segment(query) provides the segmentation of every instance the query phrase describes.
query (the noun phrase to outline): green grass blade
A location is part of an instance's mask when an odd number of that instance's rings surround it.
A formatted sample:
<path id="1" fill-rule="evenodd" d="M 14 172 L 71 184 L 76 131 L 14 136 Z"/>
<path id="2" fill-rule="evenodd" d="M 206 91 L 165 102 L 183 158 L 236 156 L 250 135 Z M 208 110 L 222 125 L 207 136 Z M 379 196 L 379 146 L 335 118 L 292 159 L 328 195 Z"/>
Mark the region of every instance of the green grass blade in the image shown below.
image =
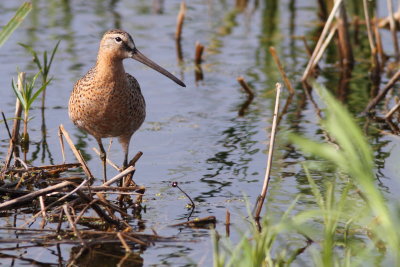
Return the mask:
<path id="1" fill-rule="evenodd" d="M 42 67 L 39 59 L 35 50 L 30 46 L 22 43 L 18 43 L 19 45 L 23 47 L 33 56 L 33 60 L 36 65 L 37 65 L 39 69 L 42 69 Z"/>
<path id="2" fill-rule="evenodd" d="M 0 48 L 10 36 L 18 27 L 22 22 L 27 15 L 31 10 L 33 5 L 29 2 L 25 2 L 19 7 L 14 16 L 3 28 L 0 32 Z"/>
<path id="3" fill-rule="evenodd" d="M 49 70 L 51 66 L 56 52 L 57 52 L 58 48 L 59 45 L 61 40 L 59 40 L 53 49 L 50 59 L 48 67 Z"/>

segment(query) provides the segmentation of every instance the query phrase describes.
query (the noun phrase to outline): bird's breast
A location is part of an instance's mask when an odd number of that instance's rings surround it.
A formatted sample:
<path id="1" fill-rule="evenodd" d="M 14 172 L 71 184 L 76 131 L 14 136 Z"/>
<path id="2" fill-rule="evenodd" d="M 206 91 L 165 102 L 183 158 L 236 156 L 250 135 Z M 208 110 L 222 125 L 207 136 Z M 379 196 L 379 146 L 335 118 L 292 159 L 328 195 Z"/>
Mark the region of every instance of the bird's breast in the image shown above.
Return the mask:
<path id="1" fill-rule="evenodd" d="M 100 82 L 92 82 L 88 84 L 85 80 L 78 81 L 71 96 L 69 104 L 69 115 L 73 122 L 80 128 L 86 131 L 90 134 L 98 138 L 111 137 L 116 137 L 124 135 L 132 135 L 141 125 L 145 118 L 145 102 L 138 85 L 134 87 L 127 78 L 127 81 Z"/>

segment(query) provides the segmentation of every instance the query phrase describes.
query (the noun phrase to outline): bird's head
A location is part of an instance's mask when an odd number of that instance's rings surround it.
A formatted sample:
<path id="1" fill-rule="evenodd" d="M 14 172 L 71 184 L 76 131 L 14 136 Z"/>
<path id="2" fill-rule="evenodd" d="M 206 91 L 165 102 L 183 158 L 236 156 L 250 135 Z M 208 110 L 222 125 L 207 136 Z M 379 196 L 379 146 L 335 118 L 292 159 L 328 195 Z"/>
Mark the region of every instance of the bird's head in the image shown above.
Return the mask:
<path id="1" fill-rule="evenodd" d="M 186 86 L 182 81 L 166 70 L 154 62 L 149 59 L 141 53 L 140 53 L 136 47 L 132 37 L 126 32 L 121 30 L 110 30 L 105 33 L 100 43 L 100 47 L 99 54 L 106 54 L 110 57 L 122 60 L 126 58 L 132 58 L 163 74 L 181 86 L 186 87 Z"/>

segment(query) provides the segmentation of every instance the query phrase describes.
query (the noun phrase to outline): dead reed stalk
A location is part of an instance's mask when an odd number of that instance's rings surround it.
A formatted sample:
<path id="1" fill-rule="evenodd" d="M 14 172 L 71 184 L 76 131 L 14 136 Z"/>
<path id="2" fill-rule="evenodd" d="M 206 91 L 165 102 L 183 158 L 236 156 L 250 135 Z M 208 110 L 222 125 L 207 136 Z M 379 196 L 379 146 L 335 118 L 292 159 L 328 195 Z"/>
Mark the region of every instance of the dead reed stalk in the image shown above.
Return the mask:
<path id="1" fill-rule="evenodd" d="M 195 63 L 196 65 L 200 65 L 202 62 L 202 55 L 204 50 L 204 46 L 199 42 L 197 40 L 195 47 Z"/>
<path id="2" fill-rule="evenodd" d="M 22 105 L 18 98 L 17 98 L 16 102 L 16 106 L 13 125 L 12 134 L 12 136 L 10 140 L 8 151 L 5 164 L 3 168 L 3 172 L 9 168 L 12 157 L 13 154 L 15 158 L 19 157 L 19 150 L 17 146 L 20 127 L 22 109 Z M 21 71 L 18 75 L 18 89 L 20 92 L 23 90 L 23 86 L 25 82 L 25 73 Z"/>
<path id="3" fill-rule="evenodd" d="M 328 33 L 336 14 L 342 3 L 342 0 L 337 0 L 339 1 L 336 1 L 328 18 L 318 41 L 311 57 L 309 61 L 302 77 L 302 81 L 305 82 L 310 74 L 312 70 L 312 66 L 318 63 L 315 59 Z"/>
<path id="4" fill-rule="evenodd" d="M 284 82 L 286 87 L 288 88 L 290 94 L 294 94 L 295 92 L 295 91 L 290 81 L 287 76 L 285 71 L 278 56 L 274 47 L 270 47 L 269 50 L 274 60 L 275 64 L 276 64 Z"/>
<path id="5" fill-rule="evenodd" d="M 253 100 L 255 95 L 254 94 L 253 90 L 251 88 L 246 82 L 242 76 L 240 76 L 236 78 L 238 82 L 246 93 L 247 95 L 247 99 L 242 105 L 238 113 L 239 116 L 243 116 L 246 110 Z"/>
<path id="6" fill-rule="evenodd" d="M 391 34 L 392 36 L 395 53 L 396 62 L 400 60 L 399 44 L 398 43 L 397 33 L 396 24 L 393 12 L 393 9 L 392 0 L 387 0 L 387 4 L 389 13 L 389 21 Z"/>
<path id="7" fill-rule="evenodd" d="M 368 113 L 373 108 L 385 97 L 387 93 L 395 84 L 400 78 L 400 70 L 398 70 L 389 81 L 376 97 L 370 101 L 366 108 L 365 107 L 364 113 Z"/>
<path id="8" fill-rule="evenodd" d="M 70 137 L 68 133 L 65 129 L 63 125 L 61 124 L 59 127 L 61 133 L 66 139 L 66 140 L 75 156 L 77 159 L 81 164 L 81 166 L 86 174 L 90 180 L 94 179 L 94 178 L 89 169 L 86 162 L 83 158 L 79 150 L 77 150 Z"/>
<path id="9" fill-rule="evenodd" d="M 270 178 L 271 169 L 272 165 L 272 159 L 274 147 L 277 125 L 277 117 L 279 109 L 279 104 L 281 89 L 282 84 L 278 83 L 276 85 L 276 95 L 275 106 L 274 110 L 272 126 L 270 140 L 268 155 L 266 171 L 265 174 L 263 187 L 260 195 L 258 198 L 255 207 L 255 209 L 254 217 L 257 221 L 260 217 L 260 215 L 262 208 L 266 195 Z"/>
<path id="10" fill-rule="evenodd" d="M 186 6 L 185 1 L 182 1 L 180 5 L 180 9 L 177 18 L 177 23 L 175 35 L 175 38 L 177 42 L 180 42 L 181 38 L 183 25 L 186 11 Z"/>
<path id="11" fill-rule="evenodd" d="M 399 102 L 385 115 L 384 119 L 386 120 L 390 119 L 395 112 L 400 108 L 400 102 Z"/>

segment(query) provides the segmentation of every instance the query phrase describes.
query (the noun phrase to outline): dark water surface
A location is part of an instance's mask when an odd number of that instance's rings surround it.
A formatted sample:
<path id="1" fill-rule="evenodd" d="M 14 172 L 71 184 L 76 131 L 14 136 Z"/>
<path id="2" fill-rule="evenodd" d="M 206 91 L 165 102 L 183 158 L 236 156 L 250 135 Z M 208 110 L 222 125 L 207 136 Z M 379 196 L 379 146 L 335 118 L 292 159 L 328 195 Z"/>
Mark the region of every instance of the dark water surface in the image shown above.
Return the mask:
<path id="1" fill-rule="evenodd" d="M 183 63 L 177 61 L 174 37 L 176 19 L 180 1 L 164 1 L 160 9 L 155 8 L 160 1 L 101 1 L 43 1 L 33 1 L 34 8 L 22 25 L 0 50 L 0 86 L 1 90 L 0 107 L 9 119 L 14 115 L 15 96 L 10 86 L 12 78 L 17 76 L 17 67 L 31 75 L 37 72 L 26 51 L 17 42 L 30 45 L 40 52 L 52 49 L 57 40 L 62 40 L 50 73 L 54 78 L 47 90 L 46 108 L 42 117 L 39 100 L 34 105 L 29 126 L 31 145 L 29 156 L 34 166 L 63 163 L 57 133 L 59 124 L 63 124 L 84 153 L 95 176 L 101 178 L 101 162 L 91 148 L 98 146 L 94 138 L 78 130 L 69 120 L 67 106 L 73 84 L 95 63 L 99 40 L 106 29 L 121 28 L 131 33 L 139 50 L 183 80 L 188 87 L 183 88 L 157 73 L 132 60 L 125 60 L 125 70 L 135 76 L 140 84 L 147 103 L 147 118 L 141 129 L 133 137 L 130 148 L 131 158 L 138 150 L 145 153 L 139 161 L 134 178 L 137 183 L 147 188 L 141 222 L 133 221 L 132 225 L 149 233 L 154 229 L 162 236 L 175 236 L 183 242 L 159 243 L 133 255 L 138 264 L 182 266 L 196 264 L 212 266 L 212 244 L 209 230 L 169 227 L 169 225 L 185 221 L 190 212 L 185 207 L 188 202 L 178 190 L 170 186 L 174 180 L 196 201 L 196 209 L 191 219 L 213 215 L 218 218 L 217 230 L 224 232 L 225 213 L 228 208 L 232 214 L 233 229 L 246 229 L 242 216 L 247 216 L 245 195 L 252 206 L 261 190 L 265 170 L 267 147 L 275 95 L 275 85 L 281 78 L 268 50 L 271 45 L 276 48 L 297 91 L 280 124 L 267 204 L 269 213 L 279 216 L 299 192 L 310 196 L 310 202 L 296 208 L 305 209 L 315 205 L 300 163 L 306 158 L 286 143 L 284 132 L 289 129 L 318 140 L 323 140 L 314 108 L 305 97 L 299 81 L 308 59 L 300 36 L 305 35 L 311 47 L 316 42 L 315 35 L 319 28 L 315 1 L 260 1 L 257 7 L 252 0 L 244 11 L 235 10 L 235 1 L 187 0 L 187 11 L 182 40 Z M 377 171 L 382 188 L 389 199 L 400 187 L 396 180 L 400 171 L 398 162 L 399 138 L 389 136 L 372 136 L 371 140 L 377 160 Z M 18 248 L 12 245 L 1 245 L 0 249 L 11 248 L 0 252 L 51 264 L 65 263 L 80 249 L 74 246 Z M 365 107 L 369 96 L 368 68 L 357 63 L 351 84 L 352 92 L 343 100 L 356 115 Z M 82 257 L 81 264 L 87 266 L 114 266 L 124 255 L 124 249 L 117 247 L 105 246 L 93 251 L 96 260 L 89 263 Z M 324 68 L 319 80 L 335 93 L 338 87 L 337 66 L 327 57 L 320 66 Z M 235 79 L 241 74 L 256 91 L 256 98 L 243 118 L 238 116 L 238 111 L 246 98 Z M 206 46 L 203 65 L 204 80 L 195 83 L 194 48 L 197 40 Z M 0 6 L 0 24 L 4 25 L 22 1 L 1 1 Z M 123 152 L 115 139 L 108 156 L 116 163 L 122 163 Z M 0 128 L 0 157 L 4 159 L 7 151 L 8 137 L 3 124 Z M 4 256 L 1 263 L 21 265 L 30 261 Z M 384 46 L 388 53 L 393 52 L 389 31 L 383 31 Z M 368 51 L 368 43 L 362 43 L 355 57 L 365 57 Z M 378 13 L 386 14 L 385 1 L 377 1 Z M 0 226 L 12 225 L 15 218 L 1 218 Z M 30 215 L 16 217 L 16 225 L 21 225 Z M 76 162 L 73 154 L 67 149 L 67 162 Z M 3 232 L 1 238 L 16 238 L 12 232 Z M 282 98 L 282 107 L 289 94 L 284 90 Z M 112 177 L 117 173 L 108 166 L 108 176 Z M 299 262 L 306 261 L 309 255 L 301 255 Z M 43 136 L 41 128 L 44 122 L 46 130 Z M 237 233 L 233 232 L 233 240 L 237 240 Z M 329 53 L 337 53 L 333 46 Z M 32 227 L 40 225 L 39 219 Z M 384 76 L 382 84 L 389 79 Z"/>

